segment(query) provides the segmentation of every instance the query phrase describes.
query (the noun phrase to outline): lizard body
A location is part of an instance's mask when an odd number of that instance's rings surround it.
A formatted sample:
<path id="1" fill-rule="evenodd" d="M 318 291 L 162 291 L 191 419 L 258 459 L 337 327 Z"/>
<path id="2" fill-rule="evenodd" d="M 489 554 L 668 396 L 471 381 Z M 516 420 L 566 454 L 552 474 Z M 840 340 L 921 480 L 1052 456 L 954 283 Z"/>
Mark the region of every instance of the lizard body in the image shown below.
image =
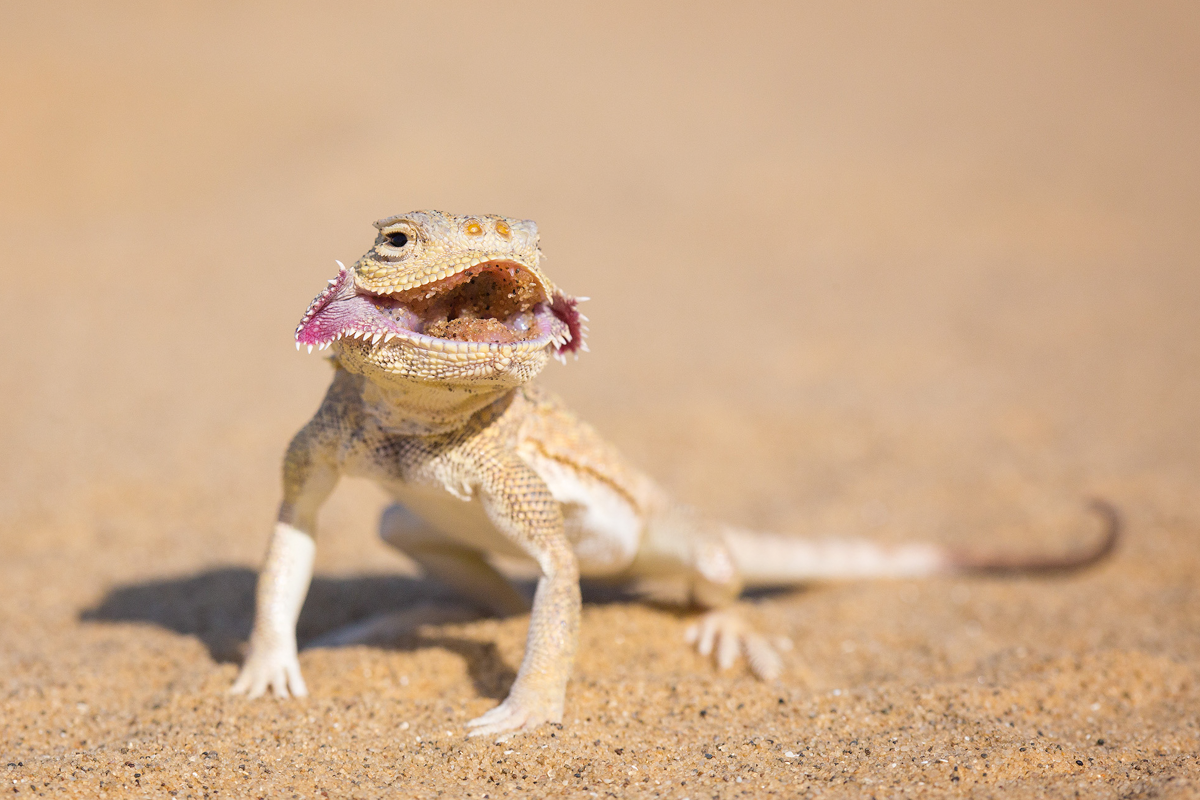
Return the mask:
<path id="1" fill-rule="evenodd" d="M 706 520 L 670 497 L 553 397 L 529 384 L 550 359 L 583 348 L 584 331 L 576 300 L 559 290 L 542 271 L 537 229 L 532 221 L 422 211 L 378 221 L 376 244 L 354 266 L 341 272 L 309 307 L 296 331 L 297 346 L 335 349 L 337 373 L 318 412 L 289 445 L 284 464 L 284 496 L 257 592 L 257 611 L 246 660 L 231 691 L 257 696 L 269 689 L 282 696 L 306 694 L 297 658 L 295 626 L 312 574 L 317 512 L 343 474 L 377 481 L 398 502 L 383 515 L 381 537 L 479 606 L 498 615 L 532 611 L 525 655 L 509 695 L 500 705 L 468 724 L 474 735 L 509 734 L 560 720 L 578 638 L 581 578 L 676 580 L 690 601 L 708 612 L 688 634 L 706 656 L 714 651 L 723 668 L 743 653 L 762 679 L 778 675 L 781 661 L 768 642 L 742 623 L 731 608 L 744 587 L 836 578 L 925 575 L 962 569 L 1072 568 L 1098 559 L 1113 545 L 1117 527 L 1112 509 L 1100 507 L 1110 524 L 1100 548 L 1061 560 L 974 561 L 926 544 L 886 548 L 863 542 L 818 542 L 751 532 Z M 487 559 L 490 554 L 530 559 L 541 572 L 531 607 Z M 371 626 L 338 639 L 353 640 Z"/>

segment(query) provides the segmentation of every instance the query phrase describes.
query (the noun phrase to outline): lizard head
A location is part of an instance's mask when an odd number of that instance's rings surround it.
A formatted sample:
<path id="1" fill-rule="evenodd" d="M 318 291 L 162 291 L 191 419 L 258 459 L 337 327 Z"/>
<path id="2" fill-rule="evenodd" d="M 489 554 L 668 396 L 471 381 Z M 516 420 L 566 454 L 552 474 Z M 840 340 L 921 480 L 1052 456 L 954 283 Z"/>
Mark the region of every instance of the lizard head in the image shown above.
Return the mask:
<path id="1" fill-rule="evenodd" d="M 295 333 L 298 347 L 335 348 L 339 362 L 349 370 L 379 381 L 391 376 L 451 383 L 521 384 L 538 374 L 550 357 L 585 349 L 583 319 L 576 308 L 578 300 L 559 291 L 541 270 L 536 223 L 490 215 L 462 216 L 436 211 L 419 211 L 376 221 L 378 232 L 374 246 L 350 268 L 343 267 L 309 306 Z"/>

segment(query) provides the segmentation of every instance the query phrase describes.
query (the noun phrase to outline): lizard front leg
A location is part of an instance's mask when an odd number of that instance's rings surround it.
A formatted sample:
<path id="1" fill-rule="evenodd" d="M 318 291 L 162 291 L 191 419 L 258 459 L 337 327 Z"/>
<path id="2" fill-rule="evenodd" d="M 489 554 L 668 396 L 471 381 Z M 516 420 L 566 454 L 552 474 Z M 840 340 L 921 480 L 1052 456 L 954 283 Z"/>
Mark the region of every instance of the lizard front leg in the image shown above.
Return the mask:
<path id="1" fill-rule="evenodd" d="M 337 483 L 339 471 L 333 456 L 333 448 L 319 443 L 320 424 L 315 419 L 293 439 L 284 462 L 284 496 L 265 562 L 260 572 L 256 595 L 256 614 L 245 662 L 230 692 L 258 698 L 269 688 L 279 697 L 308 695 L 297 657 L 296 623 L 312 577 L 317 512 Z"/>
<path id="2" fill-rule="evenodd" d="M 524 657 L 508 697 L 497 707 L 468 723 L 472 736 L 502 734 L 509 735 L 534 728 L 543 723 L 562 721 L 566 686 L 577 649 L 581 610 L 578 563 L 564 532 L 561 510 L 543 481 L 522 459 L 499 448 L 478 457 L 473 465 L 483 505 L 492 523 L 536 560 L 542 572 L 534 597 Z"/>

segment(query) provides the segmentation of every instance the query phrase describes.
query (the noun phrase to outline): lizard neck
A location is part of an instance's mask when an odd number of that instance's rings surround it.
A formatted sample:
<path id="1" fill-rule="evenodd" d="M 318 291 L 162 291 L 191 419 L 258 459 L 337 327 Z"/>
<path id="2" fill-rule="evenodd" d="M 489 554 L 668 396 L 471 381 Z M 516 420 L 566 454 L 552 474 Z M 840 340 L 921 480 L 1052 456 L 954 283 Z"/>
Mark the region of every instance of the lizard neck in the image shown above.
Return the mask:
<path id="1" fill-rule="evenodd" d="M 476 386 L 396 378 L 384 384 L 369 380 L 364 381 L 362 395 L 365 412 L 375 419 L 380 428 L 403 435 L 422 436 L 446 433 L 463 427 L 475 413 L 517 390 L 512 386 Z"/>

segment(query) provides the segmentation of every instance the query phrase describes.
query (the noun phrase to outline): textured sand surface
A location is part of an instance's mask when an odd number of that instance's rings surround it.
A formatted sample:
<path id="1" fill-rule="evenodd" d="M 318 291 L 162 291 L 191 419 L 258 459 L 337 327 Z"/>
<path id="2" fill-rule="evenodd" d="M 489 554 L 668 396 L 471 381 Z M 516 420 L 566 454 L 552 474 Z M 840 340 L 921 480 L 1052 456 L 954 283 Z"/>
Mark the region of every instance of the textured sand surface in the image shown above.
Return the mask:
<path id="1" fill-rule="evenodd" d="M 335 4 L 7 4 L 0 8 L 0 256 L 6 302 L 0 315 L 0 774 L 14 797 L 867 797 L 1183 797 L 1200 793 L 1200 232 L 1200 18 L 1193 3 L 965 6 L 961 4 L 679 5 Z M 254 576 L 276 509 L 281 449 L 320 401 L 329 367 L 292 349 L 294 323 L 334 269 L 370 246 L 373 219 L 423 206 L 538 219 L 551 275 L 568 291 L 591 296 L 592 353 L 543 379 L 677 495 L 735 523 L 798 533 L 929 540 L 983 550 L 1064 549 L 1097 534 L 1083 500 L 1102 495 L 1124 511 L 1127 536 L 1110 562 L 1075 577 L 838 584 L 752 598 L 747 612 L 767 631 L 794 641 L 778 684 L 758 684 L 741 667 L 722 674 L 682 644 L 687 615 L 598 593 L 588 605 L 564 725 L 500 744 L 464 738 L 463 723 L 503 698 L 521 656 L 525 618 L 436 626 L 392 646 L 310 650 L 300 656 L 313 696 L 286 702 L 225 697 L 250 625 Z M 374 612 L 448 597 L 374 538 L 382 494 L 349 481 L 323 513 L 316 579 L 301 622 L 301 641 Z"/>

